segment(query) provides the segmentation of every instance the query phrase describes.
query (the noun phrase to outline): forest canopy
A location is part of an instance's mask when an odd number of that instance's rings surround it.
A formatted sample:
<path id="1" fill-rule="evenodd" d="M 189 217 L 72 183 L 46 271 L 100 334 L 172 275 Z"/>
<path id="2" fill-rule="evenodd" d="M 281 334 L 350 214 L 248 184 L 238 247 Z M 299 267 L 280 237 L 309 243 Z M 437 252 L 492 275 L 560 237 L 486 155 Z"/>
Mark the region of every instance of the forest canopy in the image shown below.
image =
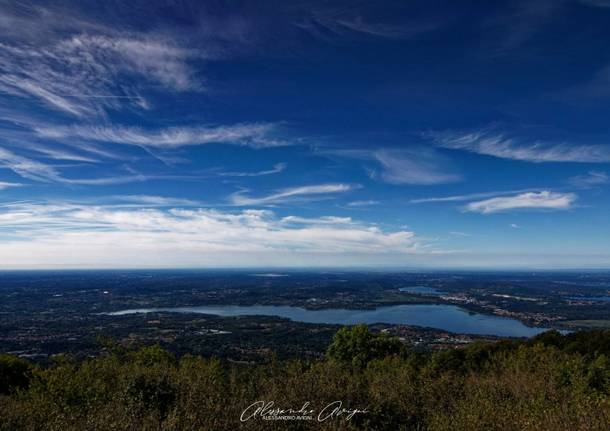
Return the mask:
<path id="1" fill-rule="evenodd" d="M 475 343 L 463 349 L 453 349 L 424 354 L 411 351 L 395 338 L 372 332 L 364 325 L 339 330 L 328 348 L 326 358 L 316 361 L 274 360 L 264 364 L 240 364 L 186 355 L 178 358 L 156 345 L 133 350 L 109 347 L 104 355 L 79 362 L 67 357 L 57 357 L 53 365 L 42 368 L 10 355 L 0 355 L 0 430 L 201 430 L 267 429 L 458 430 L 610 430 L 610 331 L 581 332 L 565 335 L 550 331 L 528 340 L 512 340 L 493 343 Z M 260 414 L 244 422 L 239 420 L 245 409 L 256 401 L 273 402 L 276 408 L 299 410 L 307 401 L 312 411 L 340 400 L 343 407 L 362 410 L 348 419 L 346 413 L 323 420 L 278 421 L 266 420 Z"/>

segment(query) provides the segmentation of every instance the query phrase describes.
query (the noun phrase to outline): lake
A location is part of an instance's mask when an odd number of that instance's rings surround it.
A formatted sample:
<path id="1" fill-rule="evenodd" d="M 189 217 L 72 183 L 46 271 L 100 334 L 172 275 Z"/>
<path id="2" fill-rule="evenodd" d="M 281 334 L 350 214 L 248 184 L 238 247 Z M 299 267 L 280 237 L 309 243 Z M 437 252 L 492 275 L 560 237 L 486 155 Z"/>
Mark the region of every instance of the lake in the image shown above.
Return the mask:
<path id="1" fill-rule="evenodd" d="M 435 296 L 439 296 L 445 293 L 435 288 L 426 286 L 411 286 L 407 287 L 402 287 L 397 290 L 407 293 L 422 295 Z"/>
<path id="2" fill-rule="evenodd" d="M 519 337 L 529 337 L 545 331 L 547 329 L 529 327 L 515 319 L 469 312 L 454 305 L 434 304 L 407 304 L 403 305 L 387 306 L 368 310 L 334 309 L 308 310 L 300 307 L 256 305 L 250 306 L 202 306 L 130 309 L 113 312 L 105 314 L 117 316 L 129 314 L 161 312 L 192 313 L 197 313 L 222 316 L 235 316 L 258 315 L 283 317 L 295 321 L 307 323 L 332 324 L 350 325 L 362 323 L 367 324 L 380 323 L 413 325 L 440 329 L 457 333 Z"/>
<path id="3" fill-rule="evenodd" d="M 610 302 L 610 296 L 572 296 L 574 297 L 569 297 L 569 299 L 576 300 L 592 301 L 599 302 Z"/>

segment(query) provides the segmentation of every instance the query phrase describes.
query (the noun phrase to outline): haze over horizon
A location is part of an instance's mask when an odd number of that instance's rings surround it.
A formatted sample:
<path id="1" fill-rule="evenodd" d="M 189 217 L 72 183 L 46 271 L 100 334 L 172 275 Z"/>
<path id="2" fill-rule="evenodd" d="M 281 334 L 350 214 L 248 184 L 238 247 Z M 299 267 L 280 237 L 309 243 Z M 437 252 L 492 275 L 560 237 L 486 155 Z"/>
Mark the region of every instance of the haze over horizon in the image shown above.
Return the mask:
<path id="1" fill-rule="evenodd" d="M 130 2 L 59 1 L 55 2 L 1 1 L 0 11 L 0 269 L 82 268 L 365 267 L 435 268 L 610 268 L 610 131 L 608 124 L 610 92 L 609 1 L 595 0 L 418 3 L 398 1 L 175 2 L 138 0 Z"/>

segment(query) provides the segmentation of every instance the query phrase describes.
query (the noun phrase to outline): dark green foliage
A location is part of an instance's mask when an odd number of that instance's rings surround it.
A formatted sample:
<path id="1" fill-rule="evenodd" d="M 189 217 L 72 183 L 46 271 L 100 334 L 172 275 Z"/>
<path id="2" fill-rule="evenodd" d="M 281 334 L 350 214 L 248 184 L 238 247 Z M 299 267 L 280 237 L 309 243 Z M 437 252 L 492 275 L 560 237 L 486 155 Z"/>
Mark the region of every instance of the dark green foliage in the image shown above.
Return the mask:
<path id="1" fill-rule="evenodd" d="M 158 345 L 153 345 L 155 346 L 144 347 L 130 354 L 129 356 L 132 361 L 137 364 L 146 367 L 158 366 L 163 365 L 167 366 L 175 362 L 174 357 L 168 352 L 163 349 Z"/>
<path id="2" fill-rule="evenodd" d="M 145 372 L 129 377 L 125 391 L 126 399 L 134 409 L 140 409 L 144 411 L 158 411 L 161 418 L 165 418 L 168 411 L 175 402 L 177 394 L 177 390 L 168 375 L 156 375 Z"/>
<path id="3" fill-rule="evenodd" d="M 530 344 L 541 343 L 559 348 L 568 352 L 578 353 L 582 355 L 602 355 L 610 356 L 610 338 L 607 330 L 594 330 L 590 331 L 584 331 L 574 332 L 563 336 L 557 331 L 548 331 L 535 337 L 529 342 Z"/>
<path id="4" fill-rule="evenodd" d="M 397 355 L 405 352 L 404 346 L 397 338 L 384 334 L 376 334 L 370 331 L 367 325 L 357 325 L 350 328 L 346 327 L 339 330 L 334 337 L 332 342 L 327 351 L 327 358 L 344 363 L 348 363 L 357 368 L 361 368 L 367 365 L 371 360 L 378 359 L 393 355 Z"/>
<path id="5" fill-rule="evenodd" d="M 20 358 L 13 356 L 4 354 L 0 354 L 0 394 L 9 394 L 20 388 L 28 388 L 32 374 L 33 367 L 26 361 Z"/>
<path id="6" fill-rule="evenodd" d="M 339 331 L 328 350 L 328 359 L 312 362 L 275 360 L 267 364 L 255 365 L 223 363 L 218 360 L 187 356 L 176 359 L 158 346 L 147 347 L 134 351 L 112 351 L 105 356 L 80 362 L 64 358 L 47 369 L 31 369 L 24 360 L 0 355 L 0 378 L 10 389 L 0 396 L 0 431 L 37 430 L 279 430 L 289 429 L 356 430 L 583 430 L 610 430 L 610 362 L 602 347 L 610 338 L 610 331 L 564 335 L 551 333 L 532 340 L 473 344 L 464 349 L 440 351 L 425 357 L 408 353 L 397 340 L 361 327 Z M 243 423 L 238 420 L 244 408 L 257 400 L 274 401 L 279 408 L 299 408 L 307 401 L 317 410 L 334 401 L 341 400 L 345 407 L 366 409 L 367 413 L 354 416 L 350 421 L 336 418 L 321 423 L 316 421 L 294 422 L 254 420 Z"/>

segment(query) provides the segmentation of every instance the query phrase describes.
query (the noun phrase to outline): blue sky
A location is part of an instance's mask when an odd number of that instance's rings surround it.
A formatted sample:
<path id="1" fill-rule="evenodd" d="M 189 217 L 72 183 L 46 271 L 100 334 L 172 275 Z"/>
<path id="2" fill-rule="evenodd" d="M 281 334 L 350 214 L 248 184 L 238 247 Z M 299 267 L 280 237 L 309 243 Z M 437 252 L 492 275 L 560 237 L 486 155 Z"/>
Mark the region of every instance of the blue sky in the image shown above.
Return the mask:
<path id="1" fill-rule="evenodd" d="M 123 2 L 0 2 L 0 265 L 4 268 L 383 266 L 411 268 L 610 268 L 610 127 L 610 0 L 473 2 L 329 1 L 237 2 L 137 1 Z"/>

